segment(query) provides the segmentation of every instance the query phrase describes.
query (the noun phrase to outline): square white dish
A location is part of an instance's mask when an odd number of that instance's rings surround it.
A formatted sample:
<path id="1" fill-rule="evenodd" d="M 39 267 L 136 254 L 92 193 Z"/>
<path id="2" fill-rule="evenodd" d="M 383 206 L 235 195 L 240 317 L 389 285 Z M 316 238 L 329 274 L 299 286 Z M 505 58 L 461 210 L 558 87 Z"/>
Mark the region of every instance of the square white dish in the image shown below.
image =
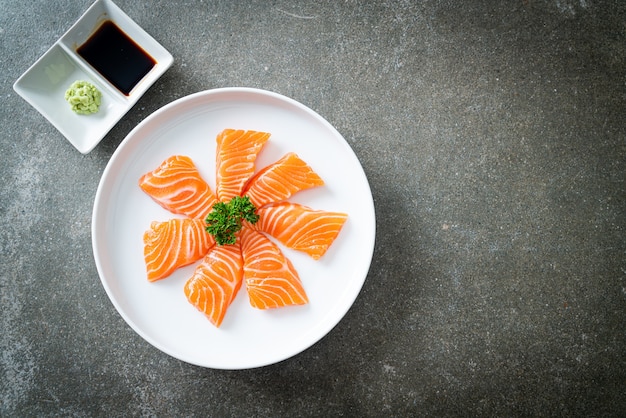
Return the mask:
<path id="1" fill-rule="evenodd" d="M 139 99 L 173 63 L 173 56 L 110 0 L 97 0 L 61 38 L 14 83 L 13 89 L 55 126 L 79 152 L 88 154 L 135 104 Z M 127 95 L 121 92 L 78 54 L 77 49 L 89 39 L 103 23 L 110 20 L 120 29 L 157 63 L 135 86 Z M 80 115 L 73 112 L 64 97 L 66 91 L 73 82 L 78 80 L 87 81 L 95 85 L 102 93 L 102 103 L 98 112 L 91 115 Z"/>

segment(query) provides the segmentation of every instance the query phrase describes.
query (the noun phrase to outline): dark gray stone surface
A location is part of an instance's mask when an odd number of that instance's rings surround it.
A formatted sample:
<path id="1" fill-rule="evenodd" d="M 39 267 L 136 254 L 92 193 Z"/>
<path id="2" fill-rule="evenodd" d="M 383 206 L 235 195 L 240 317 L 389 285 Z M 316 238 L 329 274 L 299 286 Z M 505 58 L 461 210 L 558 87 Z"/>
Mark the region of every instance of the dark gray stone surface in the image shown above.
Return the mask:
<path id="1" fill-rule="evenodd" d="M 175 63 L 90 154 L 82 156 L 51 125 L 12 90 L 12 84 L 89 7 L 90 1 L 4 1 L 0 1 L 0 156 L 0 257 L 0 416 L 430 416 L 619 416 L 626 410 L 626 83 L 626 3 L 621 1 L 573 0 L 325 2 L 271 1 L 117 1 L 118 5 L 175 55 Z M 100 176 L 112 152 L 130 130 L 156 109 L 189 93 L 225 86 L 257 87 L 281 93 L 307 105 L 331 122 L 353 147 L 370 181 L 377 212 L 377 241 L 371 268 L 361 294 L 343 320 L 325 338 L 303 353 L 278 364 L 255 370 L 221 371 L 190 366 L 158 351 L 131 330 L 113 307 L 101 285 L 92 256 L 90 226 L 93 201 Z"/>

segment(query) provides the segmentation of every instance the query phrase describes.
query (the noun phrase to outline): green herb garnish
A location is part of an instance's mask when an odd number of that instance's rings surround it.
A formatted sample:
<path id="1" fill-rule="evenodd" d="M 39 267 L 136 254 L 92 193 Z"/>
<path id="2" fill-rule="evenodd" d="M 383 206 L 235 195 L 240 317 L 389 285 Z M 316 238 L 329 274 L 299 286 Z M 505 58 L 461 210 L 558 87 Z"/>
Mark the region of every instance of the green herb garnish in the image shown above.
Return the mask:
<path id="1" fill-rule="evenodd" d="M 257 222 L 260 217 L 255 213 L 256 208 L 247 196 L 240 197 L 235 195 L 228 203 L 220 202 L 214 204 L 212 212 L 206 217 L 207 228 L 206 229 L 214 238 L 218 245 L 234 244 L 236 240 L 235 234 L 242 229 L 242 220 L 245 220 L 253 224 Z"/>

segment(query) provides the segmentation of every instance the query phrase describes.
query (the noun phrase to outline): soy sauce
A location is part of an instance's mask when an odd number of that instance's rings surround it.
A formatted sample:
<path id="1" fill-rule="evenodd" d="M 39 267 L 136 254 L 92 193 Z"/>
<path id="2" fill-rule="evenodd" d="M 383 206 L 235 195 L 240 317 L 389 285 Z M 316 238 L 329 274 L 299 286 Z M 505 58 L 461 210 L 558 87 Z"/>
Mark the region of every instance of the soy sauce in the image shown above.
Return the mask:
<path id="1" fill-rule="evenodd" d="M 76 51 L 83 58 L 106 79 L 125 95 L 129 95 L 136 84 L 156 65 L 156 61 L 114 23 L 108 19 Z"/>

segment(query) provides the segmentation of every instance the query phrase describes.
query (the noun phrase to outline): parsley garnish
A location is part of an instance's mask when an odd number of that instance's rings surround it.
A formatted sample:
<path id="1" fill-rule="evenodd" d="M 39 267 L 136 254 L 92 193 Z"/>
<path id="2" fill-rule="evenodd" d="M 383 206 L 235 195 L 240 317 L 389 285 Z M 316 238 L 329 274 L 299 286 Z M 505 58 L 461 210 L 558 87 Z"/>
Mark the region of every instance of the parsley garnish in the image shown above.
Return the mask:
<path id="1" fill-rule="evenodd" d="M 214 204 L 212 212 L 206 217 L 207 228 L 206 229 L 214 238 L 218 245 L 234 244 L 236 240 L 235 234 L 242 229 L 242 220 L 245 220 L 253 224 L 257 222 L 260 217 L 255 213 L 256 208 L 247 196 L 240 197 L 235 195 L 228 203 L 220 202 Z"/>

